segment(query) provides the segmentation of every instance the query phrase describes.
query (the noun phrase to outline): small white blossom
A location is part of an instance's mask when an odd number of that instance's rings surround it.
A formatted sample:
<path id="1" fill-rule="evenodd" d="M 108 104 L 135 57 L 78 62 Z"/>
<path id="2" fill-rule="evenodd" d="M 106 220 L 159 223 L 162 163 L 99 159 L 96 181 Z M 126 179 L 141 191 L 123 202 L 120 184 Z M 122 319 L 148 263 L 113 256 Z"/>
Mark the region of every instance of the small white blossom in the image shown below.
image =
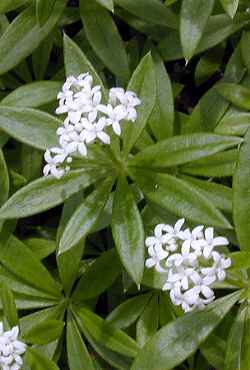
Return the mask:
<path id="1" fill-rule="evenodd" d="M 50 174 L 59 179 L 60 178 L 65 174 L 66 170 L 66 167 L 65 169 L 61 167 L 61 165 L 65 160 L 67 158 L 67 154 L 63 148 L 59 148 L 55 147 L 47 150 L 46 151 L 44 155 L 44 158 L 47 163 L 44 168 L 43 170 L 44 176 L 48 176 Z M 51 155 L 53 154 L 54 156 Z"/>
<path id="2" fill-rule="evenodd" d="M 57 178 L 61 178 L 71 168 L 68 164 L 72 162 L 74 154 L 82 156 L 87 156 L 88 146 L 98 141 L 104 144 L 110 144 L 111 140 L 109 135 L 106 131 L 107 127 L 111 126 L 115 134 L 121 136 L 121 123 L 125 120 L 134 122 L 137 116 L 136 107 L 141 104 L 140 99 L 132 91 L 126 91 L 122 88 L 112 88 L 109 93 L 109 102 L 107 105 L 102 103 L 102 93 L 100 85 L 93 86 L 93 77 L 88 73 L 83 73 L 76 77 L 72 76 L 68 77 L 62 87 L 62 91 L 58 93 L 59 105 L 56 110 L 56 114 L 65 114 L 66 116 L 62 125 L 57 130 L 58 139 L 60 147 L 47 150 L 44 157 L 46 162 L 43 172 L 45 176 L 51 175 Z"/>
<path id="3" fill-rule="evenodd" d="M 154 230 L 154 235 L 146 238 L 145 243 L 148 249 L 149 258 L 146 261 L 146 267 L 150 268 L 154 267 L 160 273 L 167 273 L 166 281 L 162 289 L 170 292 L 170 297 L 173 304 L 180 306 L 186 312 L 196 309 L 204 308 L 208 304 L 212 302 L 215 298 L 212 286 L 216 281 L 223 281 L 226 277 L 226 271 L 231 265 L 231 259 L 226 257 L 215 249 L 220 246 L 228 244 L 228 240 L 223 237 L 214 237 L 214 232 L 213 228 L 206 228 L 203 233 L 204 225 L 196 226 L 193 230 L 187 229 L 183 231 L 181 229 L 184 223 L 184 219 L 180 219 L 174 226 L 162 224 L 157 225 Z"/>
<path id="4" fill-rule="evenodd" d="M 110 104 L 109 103 L 106 107 L 106 108 L 105 112 L 108 117 L 106 120 L 108 126 L 111 125 L 115 134 L 119 136 L 121 135 L 121 131 L 120 122 L 121 120 L 125 119 L 127 113 L 126 112 L 125 108 L 121 105 L 114 107 Z"/>
<path id="5" fill-rule="evenodd" d="M 19 328 L 16 326 L 12 328 L 12 329 L 8 331 L 4 331 L 2 322 L 0 322 L 0 368 L 3 370 L 18 370 L 22 368 L 23 363 L 22 356 L 26 350 L 26 344 L 18 340 Z"/>

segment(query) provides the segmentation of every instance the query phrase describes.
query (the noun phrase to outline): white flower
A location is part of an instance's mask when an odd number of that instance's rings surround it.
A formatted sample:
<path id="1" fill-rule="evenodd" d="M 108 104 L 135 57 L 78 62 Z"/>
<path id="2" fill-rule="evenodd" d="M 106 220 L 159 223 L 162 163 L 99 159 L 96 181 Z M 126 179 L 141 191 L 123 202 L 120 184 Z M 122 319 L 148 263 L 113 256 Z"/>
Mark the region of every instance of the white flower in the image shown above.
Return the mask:
<path id="1" fill-rule="evenodd" d="M 121 105 L 114 107 L 110 104 L 109 104 L 106 106 L 105 113 L 108 117 L 106 120 L 108 126 L 111 125 L 116 135 L 120 136 L 121 134 L 121 132 L 120 121 L 124 119 L 125 118 L 127 113 L 126 112 L 125 108 Z"/>
<path id="2" fill-rule="evenodd" d="M 126 113 L 126 120 L 134 122 L 137 118 L 137 112 L 135 108 L 137 106 L 141 104 L 141 101 L 134 92 L 130 91 L 125 92 L 125 90 L 121 88 L 114 88 L 110 90 L 109 96 L 109 100 L 110 104 L 115 105 L 119 102 L 121 106 L 125 109 Z"/>
<path id="3" fill-rule="evenodd" d="M 87 154 L 87 148 L 85 142 L 84 137 L 81 132 L 81 134 L 80 134 L 75 130 L 71 132 L 70 131 L 66 137 L 65 135 L 64 143 L 63 141 L 62 145 L 64 149 L 67 154 L 72 154 L 76 152 L 77 152 L 82 156 L 86 156 Z"/>
<path id="4" fill-rule="evenodd" d="M 202 248 L 203 250 L 203 254 L 206 259 L 209 258 L 215 246 L 224 246 L 229 244 L 228 239 L 224 237 L 215 237 L 214 239 L 214 229 L 211 227 L 205 229 L 204 236 L 205 234 L 204 239 L 201 239 L 193 242 L 192 244 L 194 248 Z"/>
<path id="5" fill-rule="evenodd" d="M 53 148 L 46 151 L 45 156 L 46 164 L 43 171 L 45 176 L 51 174 L 57 178 L 62 177 L 71 168 L 66 164 L 71 163 L 73 154 L 80 154 L 80 156 L 87 156 L 88 145 L 94 144 L 97 140 L 104 144 L 110 144 L 111 138 L 105 130 L 108 126 L 112 126 L 113 131 L 120 136 L 121 134 L 121 124 L 123 120 L 135 121 L 137 116 L 136 108 L 141 102 L 134 92 L 126 91 L 122 88 L 114 88 L 109 91 L 110 100 L 108 105 L 104 105 L 102 101 L 102 93 L 100 85 L 93 86 L 93 77 L 88 73 L 83 73 L 76 77 L 72 76 L 68 77 L 62 87 L 62 90 L 58 94 L 59 105 L 56 110 L 56 114 L 65 114 L 66 117 L 61 127 L 57 128 L 57 132 L 60 148 Z M 176 247 L 171 246 L 172 250 Z"/>
<path id="6" fill-rule="evenodd" d="M 22 356 L 26 350 L 26 344 L 18 340 L 19 328 L 16 326 L 10 330 L 4 332 L 3 325 L 0 321 L 0 368 L 4 370 L 20 370 L 23 364 Z"/>
<path id="7" fill-rule="evenodd" d="M 106 144 L 110 144 L 110 138 L 108 134 L 104 132 L 104 128 L 106 127 L 106 119 L 103 117 L 99 119 L 97 123 L 93 122 L 92 123 L 88 120 L 89 119 L 83 118 L 81 122 L 83 127 L 83 130 L 81 134 L 82 138 L 86 141 L 87 144 L 92 143 L 98 138 L 102 143 Z"/>
<path id="8" fill-rule="evenodd" d="M 157 246 L 150 246 L 148 249 L 148 251 L 150 258 L 147 259 L 145 263 L 146 265 L 146 267 L 150 268 L 154 266 L 158 272 L 166 272 L 166 269 L 162 268 L 161 264 L 159 263 L 167 257 L 169 253 L 163 249 L 160 245 L 155 245 Z"/>
<path id="9" fill-rule="evenodd" d="M 60 166 L 64 161 L 66 159 L 67 155 L 64 149 L 55 147 L 47 150 L 46 151 L 44 155 L 45 160 L 47 163 L 44 168 L 43 170 L 44 176 L 48 176 L 50 174 L 59 179 L 60 178 L 64 175 L 66 170 L 60 167 Z M 54 154 L 54 156 L 51 155 Z"/>
<path id="10" fill-rule="evenodd" d="M 201 309 L 214 300 L 215 296 L 211 285 L 217 281 L 223 281 L 226 277 L 226 269 L 230 267 L 231 263 L 231 259 L 226 257 L 214 249 L 219 246 L 228 244 L 228 240 L 223 237 L 218 237 L 214 238 L 213 232 L 213 228 L 207 228 L 203 234 L 204 225 L 200 225 L 191 230 L 187 229 L 183 231 L 181 229 L 185 220 L 181 218 L 174 226 L 162 224 L 156 225 L 153 236 L 146 238 L 145 243 L 148 248 L 149 257 L 146 261 L 146 267 L 154 267 L 159 273 L 167 272 L 167 277 L 162 289 L 169 291 L 171 300 L 173 304 L 181 306 L 184 311 L 188 312 L 195 309 Z"/>
<path id="11" fill-rule="evenodd" d="M 164 231 L 166 232 L 166 236 L 165 237 L 169 244 L 175 243 L 176 239 L 180 238 L 180 237 L 182 234 L 181 229 L 185 221 L 185 219 L 183 218 L 177 221 L 174 226 L 173 226 L 166 224 L 164 227 Z"/>

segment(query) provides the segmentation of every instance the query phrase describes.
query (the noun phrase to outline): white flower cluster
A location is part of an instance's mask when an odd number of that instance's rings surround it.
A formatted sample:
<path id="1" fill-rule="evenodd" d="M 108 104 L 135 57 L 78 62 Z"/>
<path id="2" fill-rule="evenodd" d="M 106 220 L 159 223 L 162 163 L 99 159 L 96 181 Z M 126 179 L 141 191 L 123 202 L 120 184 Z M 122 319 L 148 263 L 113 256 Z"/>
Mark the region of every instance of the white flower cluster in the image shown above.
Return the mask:
<path id="1" fill-rule="evenodd" d="M 17 370 L 22 369 L 23 361 L 21 356 L 25 353 L 26 349 L 26 344 L 18 340 L 19 328 L 16 326 L 12 328 L 12 329 L 8 331 L 4 331 L 3 324 L 4 323 L 0 322 L 0 370 Z"/>
<path id="2" fill-rule="evenodd" d="M 93 78 L 89 73 L 81 74 L 77 77 L 68 77 L 62 88 L 58 95 L 59 105 L 55 112 L 58 114 L 66 114 L 67 116 L 62 125 L 57 131 L 60 146 L 49 149 L 45 152 L 44 158 L 47 163 L 44 168 L 44 176 L 51 174 L 58 179 L 70 170 L 70 164 L 72 161 L 72 155 L 75 154 L 82 156 L 87 156 L 87 146 L 99 140 L 102 144 L 110 144 L 110 137 L 105 130 L 110 125 L 117 136 L 121 135 L 121 126 L 122 121 L 130 121 L 135 122 L 137 118 L 137 114 L 136 107 L 142 103 L 133 91 L 126 91 L 122 88 L 111 88 L 109 92 L 109 100 L 107 105 L 102 104 L 102 98 L 101 85 L 93 86 Z"/>
<path id="3" fill-rule="evenodd" d="M 226 269 L 231 266 L 231 260 L 217 250 L 217 247 L 228 245 L 228 238 L 220 237 L 214 237 L 214 229 L 210 227 L 206 228 L 201 225 L 196 227 L 192 230 L 188 229 L 182 230 L 185 219 L 179 219 L 174 226 L 163 224 L 158 224 L 154 230 L 154 236 L 147 237 L 145 242 L 150 257 L 146 261 L 146 267 L 150 268 L 153 267 L 160 273 L 167 273 L 167 279 L 162 289 L 170 291 L 170 297 L 173 304 L 181 307 L 186 312 L 196 309 L 204 308 L 208 304 L 212 302 L 215 298 L 212 286 L 216 281 L 223 281 L 226 276 Z"/>

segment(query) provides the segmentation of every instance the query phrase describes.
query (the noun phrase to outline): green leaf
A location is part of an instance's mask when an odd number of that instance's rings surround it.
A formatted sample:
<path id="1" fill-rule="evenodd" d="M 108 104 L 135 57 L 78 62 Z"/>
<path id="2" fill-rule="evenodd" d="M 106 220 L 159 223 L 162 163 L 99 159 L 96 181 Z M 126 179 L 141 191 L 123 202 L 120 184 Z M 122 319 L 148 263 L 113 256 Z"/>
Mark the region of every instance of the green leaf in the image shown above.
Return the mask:
<path id="1" fill-rule="evenodd" d="M 153 53 L 153 57 L 155 69 L 156 85 L 156 98 L 155 105 L 151 114 L 149 118 L 148 123 L 154 135 L 157 140 L 162 140 L 173 135 L 174 111 L 174 104 L 173 93 L 171 83 L 165 67 L 160 57 L 157 53 Z"/>
<path id="2" fill-rule="evenodd" d="M 228 14 L 232 19 L 235 15 L 237 11 L 239 4 L 239 0 L 220 0 L 221 3 L 224 9 Z"/>
<path id="3" fill-rule="evenodd" d="M 132 171 L 133 178 L 141 189 L 148 200 L 153 202 L 165 209 L 181 217 L 187 218 L 189 220 L 198 223 L 203 223 L 207 225 L 224 228 L 231 228 L 231 227 L 228 221 L 218 209 L 199 191 L 182 179 L 179 179 L 167 174 L 161 174 L 137 169 Z"/>
<path id="4" fill-rule="evenodd" d="M 0 148 L 0 190 L 1 188 L 0 195 L 0 202 L 1 206 L 8 198 L 9 190 L 10 183 L 9 185 L 9 177 L 7 165 L 5 161 L 4 155 L 2 150 Z"/>
<path id="5" fill-rule="evenodd" d="M 86 73 L 88 72 L 92 75 L 93 79 L 93 83 L 96 85 L 100 85 L 102 89 L 104 96 L 106 95 L 105 89 L 102 81 L 98 75 L 94 68 L 84 54 L 77 44 L 72 40 L 64 33 L 64 60 L 66 73 L 67 77 L 72 75 L 76 77 L 82 73 Z"/>
<path id="6" fill-rule="evenodd" d="M 30 237 L 32 238 L 25 239 L 24 242 L 31 250 L 33 254 L 35 254 L 37 258 L 41 260 L 45 258 L 54 252 L 56 248 L 56 244 L 55 241 L 41 238 Z"/>
<path id="7" fill-rule="evenodd" d="M 214 334 L 210 334 L 208 338 L 202 345 L 200 349 L 203 355 L 211 365 L 212 365 L 216 368 L 220 369 L 224 369 L 225 356 L 226 344 L 224 340 Z"/>
<path id="8" fill-rule="evenodd" d="M 250 22 L 250 16 L 247 12 L 243 12 L 237 14 L 233 20 L 226 15 L 222 14 L 211 16 L 204 30 L 203 35 L 199 44 L 195 52 L 197 54 L 209 49 L 219 44 L 226 39 L 232 34 L 236 32 L 246 25 Z M 174 30 L 169 30 L 166 36 L 162 38 L 159 44 L 159 50 L 162 56 L 165 61 L 180 59 L 183 57 L 183 53 L 180 40 L 179 33 Z"/>
<path id="9" fill-rule="evenodd" d="M 154 294 L 151 299 L 148 303 L 145 309 L 137 323 L 136 328 L 136 336 L 138 344 L 142 347 L 146 344 L 145 343 L 149 341 L 157 331 L 159 323 L 159 299 L 158 294 Z"/>
<path id="10" fill-rule="evenodd" d="M 141 61 L 137 68 L 133 74 L 128 86 L 128 90 L 134 91 L 138 96 L 141 100 L 141 105 L 137 108 L 138 116 L 135 126 L 130 123 L 128 123 L 124 128 L 123 136 L 124 140 L 124 145 L 123 149 L 124 153 L 124 156 L 127 156 L 138 139 L 143 131 L 146 125 L 155 104 L 156 94 L 156 86 L 154 66 L 152 58 L 150 54 L 147 54 Z"/>
<path id="11" fill-rule="evenodd" d="M 0 14 L 3 14 L 15 9 L 30 2 L 30 0 L 1 0 L 0 7 Z"/>
<path id="12" fill-rule="evenodd" d="M 90 299 L 95 297 L 99 295 L 108 288 L 112 285 L 121 272 L 121 266 L 118 258 L 113 248 L 103 253 L 96 259 L 82 276 L 78 283 L 76 288 L 72 296 L 75 301 L 82 301 Z"/>
<path id="13" fill-rule="evenodd" d="M 78 329 L 78 328 L 71 315 L 68 315 L 67 324 L 67 354 L 69 366 L 70 370 L 93 370 L 95 369 L 92 361 L 85 344 Z"/>
<path id="14" fill-rule="evenodd" d="M 230 259 L 231 257 L 232 265 L 230 269 L 234 270 L 235 269 L 246 269 L 250 268 L 250 252 L 232 252 L 234 253 L 230 253 L 229 255 Z"/>
<path id="15" fill-rule="evenodd" d="M 222 135 L 233 135 L 244 136 L 250 126 L 250 113 L 243 112 L 232 110 L 227 113 L 219 123 L 216 128 L 215 132 Z"/>
<path id="16" fill-rule="evenodd" d="M 200 134 L 181 135 L 161 141 L 155 144 L 150 146 L 137 154 L 135 157 L 130 160 L 129 164 L 135 166 L 151 168 L 162 168 L 180 165 L 200 159 L 240 144 L 243 140 L 237 137 L 217 135 L 204 133 Z"/>
<path id="17" fill-rule="evenodd" d="M 118 306 L 107 316 L 106 321 L 110 324 L 116 329 L 124 329 L 130 326 L 134 323 L 144 310 L 146 305 L 147 305 L 149 300 L 152 296 L 152 293 L 145 294 L 139 295 L 129 299 L 122 303 Z"/>
<path id="18" fill-rule="evenodd" d="M 0 253 L 0 260 L 4 267 L 8 270 L 13 273 L 21 279 L 21 281 L 25 282 L 32 287 L 50 294 L 50 296 L 58 298 L 61 295 L 60 290 L 60 286 L 55 281 L 47 270 L 37 258 L 33 254 L 26 245 L 12 235 L 6 243 L 1 244 Z"/>
<path id="19" fill-rule="evenodd" d="M 80 242 L 67 251 L 60 255 L 56 254 L 57 262 L 60 278 L 62 282 L 66 294 L 70 293 L 75 280 L 79 273 L 80 263 L 83 253 L 85 246 L 85 241 L 81 240 Z M 64 204 L 63 209 L 60 220 L 59 226 L 57 230 L 57 244 L 59 244 L 60 238 L 64 231 L 66 226 L 73 214 L 74 214 L 75 210 L 84 199 L 84 191 L 80 191 L 69 198 Z"/>
<path id="20" fill-rule="evenodd" d="M 183 0 L 182 3 L 180 18 L 180 30 L 181 42 L 184 56 L 187 61 L 191 59 L 194 53 L 197 48 L 205 29 L 208 20 L 212 12 L 214 4 L 214 0 L 202 0 L 198 1 L 194 0 Z"/>
<path id="21" fill-rule="evenodd" d="M 76 315 L 79 326 L 83 331 L 84 334 L 84 329 L 87 330 L 93 339 L 109 348 L 114 351 L 129 357 L 135 357 L 138 352 L 138 346 L 136 342 L 124 332 L 120 330 L 114 330 L 112 326 L 100 317 L 92 312 L 85 308 L 80 308 L 82 309 L 78 310 Z"/>
<path id="22" fill-rule="evenodd" d="M 61 121 L 49 114 L 38 110 L 27 108 L 15 107 L 11 107 L 0 105 L 0 128 L 5 132 L 17 140 L 22 142 L 33 147 L 43 150 L 58 145 L 58 141 L 56 133 L 57 128 L 61 123 Z"/>
<path id="23" fill-rule="evenodd" d="M 132 360 L 130 357 L 126 357 L 120 354 L 109 349 L 103 345 L 93 339 L 88 331 L 82 326 L 81 329 L 83 333 L 87 340 L 93 348 L 100 356 L 102 358 L 113 367 L 120 370 L 130 370 L 131 364 L 132 364 Z"/>
<path id="24" fill-rule="evenodd" d="M 105 65 L 120 79 L 125 82 L 128 81 L 130 74 L 127 55 L 124 45 L 113 19 L 109 12 L 100 5 L 94 0 L 90 1 L 80 0 L 80 12 L 84 27 L 87 39 L 95 52 Z M 109 48 L 111 44 L 113 48 Z M 112 53 L 114 49 L 116 53 Z"/>
<path id="25" fill-rule="evenodd" d="M 137 17 L 138 16 L 147 22 L 164 26 L 177 29 L 178 23 L 176 15 L 159 1 L 157 0 L 114 0 L 115 4 L 123 8 Z"/>
<path id="26" fill-rule="evenodd" d="M 32 56 L 32 64 L 34 75 L 37 81 L 38 80 L 43 80 L 45 77 L 47 69 L 49 64 L 50 58 L 54 43 L 56 34 L 56 29 L 54 29 L 54 31 L 53 29 L 47 38 L 46 38 L 40 43 L 38 48 L 33 51 Z"/>
<path id="27" fill-rule="evenodd" d="M 195 175 L 207 177 L 223 177 L 232 176 L 234 172 L 236 166 L 236 162 L 238 158 L 238 150 L 229 150 L 224 152 L 215 154 L 210 156 L 193 162 L 189 164 L 184 165 L 180 167 L 181 172 L 192 175 Z"/>
<path id="28" fill-rule="evenodd" d="M 250 33 L 249 31 L 245 31 L 242 36 L 240 45 L 241 49 L 241 53 L 244 63 L 248 70 L 249 73 L 250 71 L 250 54 L 249 50 L 250 40 Z"/>
<path id="29" fill-rule="evenodd" d="M 1 105 L 8 106 L 15 106 L 31 108 L 36 108 L 57 100 L 57 95 L 61 88 L 61 83 L 54 81 L 36 81 L 38 82 L 33 82 L 22 86 L 16 89 L 8 95 L 1 101 Z"/>
<path id="30" fill-rule="evenodd" d="M 250 196 L 249 192 L 250 182 L 250 168 L 249 164 L 250 148 L 250 130 L 249 128 L 245 137 L 245 141 L 242 146 L 239 155 L 238 163 L 233 179 L 233 202 L 234 204 L 233 215 L 236 231 L 240 246 L 241 250 L 249 250 L 249 241 L 250 219 Z"/>
<path id="31" fill-rule="evenodd" d="M 136 283 L 139 286 L 143 275 L 144 265 L 144 230 L 140 214 L 135 201 L 133 193 L 125 178 L 121 177 L 118 182 L 113 204 L 112 225 L 112 231 L 116 247 L 122 263 L 129 274 Z"/>
<path id="32" fill-rule="evenodd" d="M 195 177 L 185 176 L 181 176 L 182 179 L 191 184 L 194 188 L 198 190 L 217 208 L 223 211 L 230 212 L 231 214 L 232 210 L 232 200 L 233 196 L 232 189 L 229 187 L 214 182 L 210 182 L 194 178 Z"/>
<path id="33" fill-rule="evenodd" d="M 56 0 L 36 0 L 36 14 L 37 20 L 39 24 L 41 27 L 46 23 L 50 16 L 50 15 L 54 8 Z"/>
<path id="34" fill-rule="evenodd" d="M 72 171 L 64 176 L 60 179 L 56 179 L 52 177 L 44 177 L 32 182 L 15 193 L 4 205 L 0 210 L 0 218 L 8 219 L 24 217 L 36 214 L 54 207 L 62 203 L 72 195 L 87 187 L 91 184 L 100 179 L 106 175 L 106 171 L 98 169 L 98 170 L 83 169 Z"/>
<path id="35" fill-rule="evenodd" d="M 97 222 L 103 210 L 106 203 L 113 184 L 113 178 L 107 178 L 102 184 L 98 184 L 96 189 L 83 201 L 75 211 L 67 224 L 65 228 L 59 244 L 58 255 L 62 254 L 78 243 L 82 239 L 86 237 L 92 230 Z"/>
<path id="36" fill-rule="evenodd" d="M 4 316 L 7 318 L 8 324 L 12 327 L 17 325 L 18 323 L 18 316 L 15 301 L 14 296 L 12 292 L 9 288 L 7 284 L 3 283 L 1 283 L 1 297 L 3 309 Z"/>
<path id="37" fill-rule="evenodd" d="M 249 363 L 245 362 L 246 360 L 246 355 L 245 351 L 249 352 L 249 349 L 246 348 L 243 343 L 244 339 L 244 329 L 247 318 L 247 314 L 248 308 L 243 306 L 239 310 L 236 318 L 232 326 L 228 337 L 227 344 L 224 369 L 227 370 L 243 370 L 249 368 Z M 246 335 L 249 336 L 249 332 L 247 332 Z"/>
<path id="38" fill-rule="evenodd" d="M 97 0 L 98 3 L 102 6 L 109 10 L 109 11 L 114 12 L 114 5 L 113 0 Z"/>
<path id="39" fill-rule="evenodd" d="M 64 322 L 57 320 L 53 320 L 49 319 L 51 320 L 45 320 L 33 326 L 30 330 L 26 330 L 24 335 L 23 333 L 23 339 L 28 343 L 35 344 L 39 344 L 41 345 L 46 344 L 52 342 L 58 338 L 59 338 L 63 330 L 64 326 Z"/>
<path id="40" fill-rule="evenodd" d="M 170 323 L 155 334 L 151 340 L 142 348 L 131 369 L 132 370 L 142 369 L 145 370 L 154 370 L 159 369 L 170 370 L 181 363 L 192 354 L 194 353 L 199 346 L 215 328 L 240 297 L 240 292 L 237 292 L 217 300 L 213 303 L 203 310 L 185 315 Z"/>
<path id="41" fill-rule="evenodd" d="M 236 84 L 230 83 L 221 83 L 217 85 L 217 89 L 220 94 L 226 99 L 236 106 L 242 109 L 249 110 L 250 110 L 250 89 L 244 86 Z"/>
<path id="42" fill-rule="evenodd" d="M 25 361 L 24 363 L 29 365 L 32 370 L 60 370 L 59 368 L 54 362 L 43 355 L 41 353 L 39 350 L 29 347 L 26 353 L 25 357 Z"/>
<path id="43" fill-rule="evenodd" d="M 56 0 L 55 6 L 47 22 L 41 27 L 39 25 L 36 21 L 35 7 L 33 5 L 26 9 L 18 16 L 14 20 L 9 26 L 0 39 L 0 75 L 1 75 L 7 72 L 17 65 L 37 48 L 42 40 L 48 35 L 58 21 L 66 5 L 66 0 Z"/>
<path id="44" fill-rule="evenodd" d="M 28 182 L 36 179 L 40 177 L 42 164 L 43 163 L 44 153 L 41 151 L 35 148 L 26 145 L 22 145 L 21 150 L 21 161 L 22 167 L 21 169 L 22 175 L 27 181 Z"/>

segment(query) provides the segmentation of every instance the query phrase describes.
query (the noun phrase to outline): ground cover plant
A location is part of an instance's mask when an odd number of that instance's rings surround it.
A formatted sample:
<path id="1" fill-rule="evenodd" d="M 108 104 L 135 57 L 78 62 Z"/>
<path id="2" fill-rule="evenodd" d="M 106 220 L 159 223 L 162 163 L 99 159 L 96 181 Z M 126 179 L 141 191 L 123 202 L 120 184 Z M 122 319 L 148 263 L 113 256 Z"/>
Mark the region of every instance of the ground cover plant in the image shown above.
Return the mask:
<path id="1" fill-rule="evenodd" d="M 250 228 L 250 5 L 248 0 L 83 0 L 77 1 L 55 0 L 0 0 L 0 354 L 0 370 L 98 370 L 102 369 L 139 370 L 250 370 L 250 297 L 249 280 L 250 258 L 249 244 Z"/>

